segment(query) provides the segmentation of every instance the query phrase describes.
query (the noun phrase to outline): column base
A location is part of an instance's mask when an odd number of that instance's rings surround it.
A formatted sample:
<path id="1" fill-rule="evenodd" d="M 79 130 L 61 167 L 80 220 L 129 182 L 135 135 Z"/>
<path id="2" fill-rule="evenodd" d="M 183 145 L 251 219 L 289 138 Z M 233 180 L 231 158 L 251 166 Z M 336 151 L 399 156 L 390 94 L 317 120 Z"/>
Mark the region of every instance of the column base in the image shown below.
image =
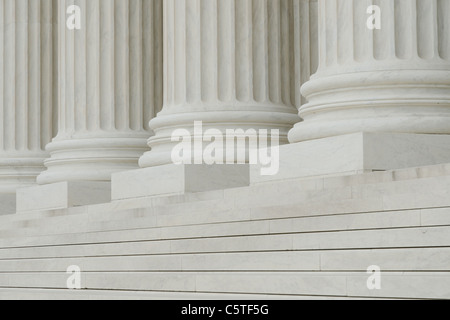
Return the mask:
<path id="1" fill-rule="evenodd" d="M 16 194 L 0 194 L 0 216 L 3 215 L 14 214 L 16 211 Z"/>
<path id="2" fill-rule="evenodd" d="M 244 186 L 248 186 L 250 181 L 250 166 L 245 164 L 233 165 L 177 165 L 172 164 L 118 173 L 112 175 L 112 200 L 120 200 L 152 196 L 169 195 L 200 192 L 224 189 Z"/>
<path id="3" fill-rule="evenodd" d="M 17 212 L 37 211 L 63 209 L 72 207 L 105 203 L 111 201 L 111 182 L 73 181 L 75 182 L 62 182 L 19 189 L 17 191 Z"/>
<path id="4" fill-rule="evenodd" d="M 280 147 L 280 167 L 278 173 L 272 176 L 260 176 L 260 166 L 251 166 L 251 185 L 272 181 L 293 179 L 294 178 L 345 175 L 376 171 L 382 171 L 440 164 L 450 163 L 450 135 L 436 135 L 389 133 L 357 133 L 296 143 Z"/>

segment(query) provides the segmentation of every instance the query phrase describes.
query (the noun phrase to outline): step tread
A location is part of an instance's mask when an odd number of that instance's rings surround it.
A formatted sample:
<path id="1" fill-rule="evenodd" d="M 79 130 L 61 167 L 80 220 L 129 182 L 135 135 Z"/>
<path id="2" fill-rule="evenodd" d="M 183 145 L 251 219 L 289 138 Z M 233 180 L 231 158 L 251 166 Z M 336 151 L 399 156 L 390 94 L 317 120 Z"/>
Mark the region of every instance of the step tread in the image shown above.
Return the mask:
<path id="1" fill-rule="evenodd" d="M 426 227 L 371 230 L 356 230 L 333 232 L 272 235 L 261 235 L 251 236 L 247 235 L 227 237 L 172 240 L 162 240 L 131 242 L 123 242 L 95 244 L 81 244 L 54 246 L 15 248 L 0 248 L 0 259 L 41 258 L 80 257 L 126 255 L 142 255 L 184 253 L 248 252 L 259 251 L 287 251 L 345 249 L 401 248 L 416 247 L 445 247 L 450 246 L 450 226 L 442 227 Z"/>

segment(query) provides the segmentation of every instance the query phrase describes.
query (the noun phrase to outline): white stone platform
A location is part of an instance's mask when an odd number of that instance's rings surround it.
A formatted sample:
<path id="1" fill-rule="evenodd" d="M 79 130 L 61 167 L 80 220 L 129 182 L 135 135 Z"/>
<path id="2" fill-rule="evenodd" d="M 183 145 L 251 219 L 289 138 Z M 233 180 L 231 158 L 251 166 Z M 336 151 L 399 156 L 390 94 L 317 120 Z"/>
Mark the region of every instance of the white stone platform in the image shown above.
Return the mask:
<path id="1" fill-rule="evenodd" d="M 249 165 L 227 165 L 167 165 L 129 171 L 117 173 L 112 175 L 112 200 L 118 200 L 144 197 L 149 196 L 179 194 L 207 191 L 237 187 L 248 186 L 250 182 L 250 169 Z"/>
<path id="2" fill-rule="evenodd" d="M 120 297 L 138 299 L 178 298 L 201 299 L 252 297 L 252 299 L 287 296 L 291 298 L 389 298 L 450 298 L 450 164 L 344 176 L 277 181 L 251 186 L 205 192 L 145 197 L 66 209 L 33 211 L 0 217 L 0 298 L 10 294 L 16 298 L 49 299 L 56 297 L 99 299 Z M 366 271 L 370 265 L 379 265 L 382 271 L 382 290 L 369 290 L 366 286 L 368 275 Z M 67 268 L 72 265 L 80 266 L 82 291 L 71 291 L 66 288 Z"/>
<path id="3" fill-rule="evenodd" d="M 313 177 L 357 174 L 366 172 L 390 170 L 450 163 L 450 135 L 435 135 L 384 133 L 362 133 L 357 133 L 285 145 L 280 147 L 280 169 L 277 175 L 265 176 L 260 175 L 261 166 L 257 165 L 251 167 L 251 184 L 255 184 L 279 180 L 288 180 L 303 177 Z"/>
<path id="4" fill-rule="evenodd" d="M 17 198 L 17 212 L 23 212 L 41 210 L 67 209 L 66 208 L 109 202 L 111 199 L 111 186 L 110 182 L 92 182 L 86 181 L 84 182 L 63 182 L 19 189 L 16 194 Z"/>

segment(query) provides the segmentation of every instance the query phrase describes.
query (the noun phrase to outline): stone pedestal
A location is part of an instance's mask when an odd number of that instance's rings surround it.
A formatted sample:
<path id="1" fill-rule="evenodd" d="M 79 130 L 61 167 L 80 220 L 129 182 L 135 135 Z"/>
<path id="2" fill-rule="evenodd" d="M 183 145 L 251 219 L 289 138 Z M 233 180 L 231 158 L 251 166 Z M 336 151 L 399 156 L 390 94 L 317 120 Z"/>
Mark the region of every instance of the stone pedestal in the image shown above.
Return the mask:
<path id="1" fill-rule="evenodd" d="M 376 171 L 382 171 L 450 163 L 450 135 L 436 135 L 389 133 L 356 133 L 301 142 L 280 147 L 280 160 L 278 173 L 271 176 L 261 176 L 261 166 L 251 166 L 251 185 L 267 182 L 302 178 L 350 175 Z"/>
<path id="2" fill-rule="evenodd" d="M 62 182 L 19 189 L 17 192 L 17 212 L 20 213 L 32 211 L 54 210 L 86 205 L 106 203 L 111 200 L 111 182 L 105 182 L 85 181 L 83 182 Z"/>
<path id="3" fill-rule="evenodd" d="M 171 195 L 201 192 L 247 186 L 250 184 L 250 167 L 248 164 L 218 165 L 172 165 L 174 164 L 154 167 L 113 174 L 112 179 L 112 201 L 135 198 L 166 195 Z"/>

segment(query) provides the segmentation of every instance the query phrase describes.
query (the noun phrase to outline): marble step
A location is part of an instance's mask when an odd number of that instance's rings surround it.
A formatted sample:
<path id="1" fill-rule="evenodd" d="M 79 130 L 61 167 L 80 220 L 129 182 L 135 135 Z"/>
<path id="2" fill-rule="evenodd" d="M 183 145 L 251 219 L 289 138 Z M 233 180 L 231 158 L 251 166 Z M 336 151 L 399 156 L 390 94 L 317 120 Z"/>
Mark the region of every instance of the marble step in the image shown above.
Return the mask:
<path id="1" fill-rule="evenodd" d="M 122 290 L 143 291 L 208 293 L 255 294 L 330 296 L 398 298 L 446 299 L 450 298 L 450 272 L 382 272 L 381 277 L 381 290 L 368 290 L 367 281 L 370 275 L 364 272 L 200 272 L 86 272 L 81 275 L 81 285 L 83 289 L 98 290 Z M 65 289 L 68 275 L 64 273 L 0 273 L 0 288 L 34 288 Z"/>
<path id="2" fill-rule="evenodd" d="M 202 293 L 182 292 L 165 292 L 110 290 L 78 290 L 56 289 L 34 289 L 0 288 L 0 300 L 97 300 L 167 300 L 171 301 L 182 300 L 223 300 L 227 301 L 246 300 L 262 301 L 277 300 L 330 300 L 337 299 L 366 300 L 370 298 L 357 298 L 343 297 L 287 295 L 239 294 Z"/>
<path id="3" fill-rule="evenodd" d="M 208 223 L 196 225 L 166 226 L 158 226 L 156 221 L 149 221 L 145 218 L 137 218 L 128 224 L 124 223 L 120 230 L 110 231 L 106 228 L 102 231 L 92 232 L 90 228 L 74 233 L 40 236 L 16 237 L 9 239 L 0 239 L 1 248 L 53 245 L 99 243 L 133 241 L 184 239 L 211 237 L 295 233 L 353 230 L 361 230 L 409 227 L 441 226 L 450 225 L 450 208 L 433 208 L 431 209 L 394 211 L 307 217 L 286 219 L 277 219 L 216 223 Z M 135 220 L 140 227 L 133 229 Z"/>
<path id="4" fill-rule="evenodd" d="M 262 252 L 228 253 L 184 254 L 137 256 L 92 257 L 37 259 L 0 260 L 0 270 L 4 273 L 43 272 L 65 272 L 69 266 L 76 265 L 84 272 L 117 272 L 150 271 L 280 271 L 366 271 L 369 266 L 377 265 L 384 271 L 450 271 L 450 247 L 445 248 L 418 248 L 396 249 L 336 250 Z"/>
<path id="5" fill-rule="evenodd" d="M 0 249 L 0 259 L 49 258 L 76 257 L 119 256 L 169 254 L 204 253 L 235 252 L 274 251 L 293 251 L 316 250 L 345 249 L 403 248 L 436 247 L 450 247 L 450 226 L 426 227 L 404 228 L 327 232 L 266 235 L 251 236 L 247 235 L 226 237 L 217 237 L 193 239 L 165 240 L 126 242 L 116 242 L 97 244 L 39 246 L 35 247 L 4 248 Z"/>
<path id="6" fill-rule="evenodd" d="M 0 230 L 9 228 L 10 226 L 15 227 L 20 227 L 32 225 L 46 219 L 76 218 L 82 216 L 89 218 L 90 221 L 102 221 L 132 218 L 137 215 L 142 216 L 152 214 L 152 207 L 160 207 L 169 206 L 173 204 L 186 204 L 198 202 L 205 202 L 217 200 L 223 200 L 224 190 L 213 191 L 198 193 L 190 193 L 182 195 L 172 195 L 126 200 L 94 205 L 75 207 L 64 209 L 37 211 L 23 212 L 16 214 L 0 216 Z"/>
<path id="7" fill-rule="evenodd" d="M 437 197 L 448 196 L 448 188 L 450 177 L 419 174 L 423 171 L 435 171 L 445 174 L 448 165 L 394 171 L 390 172 L 380 172 L 362 175 L 272 183 L 242 188 L 215 191 L 181 196 L 159 197 L 130 200 L 120 203 L 114 203 L 77 208 L 72 208 L 66 211 L 60 210 L 45 212 L 13 215 L 0 221 L 0 229 L 29 228 L 52 224 L 62 220 L 69 223 L 81 220 L 92 222 L 118 221 L 138 217 L 170 216 L 187 212 L 210 214 L 211 208 L 221 212 L 238 208 L 252 209 L 256 206 L 276 206 L 292 204 L 293 200 L 298 203 L 305 203 L 327 201 L 367 199 L 379 194 L 379 199 L 390 198 L 383 202 L 385 206 L 395 205 L 395 199 L 392 195 L 406 194 L 411 193 L 422 194 L 424 190 L 439 190 L 430 193 L 428 203 L 432 203 Z M 444 204 L 449 205 L 449 201 L 441 200 L 438 205 Z"/>
<path id="8" fill-rule="evenodd" d="M 251 203 L 251 206 L 235 203 L 243 199 L 236 196 L 228 201 L 227 208 L 221 208 L 217 202 L 223 203 L 224 199 L 202 202 L 196 206 L 180 205 L 177 210 L 171 212 L 169 207 L 144 208 L 134 211 L 127 211 L 128 216 L 126 220 L 115 219 L 111 213 L 111 221 L 92 221 L 89 214 L 72 215 L 68 217 L 48 218 L 34 221 L 34 225 L 27 228 L 11 229 L 2 233 L 3 238 L 18 236 L 44 235 L 125 229 L 135 227 L 139 218 L 139 227 L 184 225 L 265 219 L 328 215 L 335 214 L 413 209 L 450 206 L 450 179 L 442 178 L 435 181 L 411 186 L 410 184 L 405 185 L 389 186 L 395 189 L 388 192 L 382 187 L 382 195 L 374 191 L 370 192 L 355 192 L 357 198 L 347 197 L 342 197 L 342 189 L 339 197 L 334 193 L 325 201 L 314 200 L 308 201 L 291 200 L 289 204 L 268 205 L 260 202 Z M 413 191 L 413 193 L 398 193 L 405 191 Z M 268 197 L 264 194 L 259 196 L 264 199 Z M 437 190 L 431 192 L 426 190 Z"/>

